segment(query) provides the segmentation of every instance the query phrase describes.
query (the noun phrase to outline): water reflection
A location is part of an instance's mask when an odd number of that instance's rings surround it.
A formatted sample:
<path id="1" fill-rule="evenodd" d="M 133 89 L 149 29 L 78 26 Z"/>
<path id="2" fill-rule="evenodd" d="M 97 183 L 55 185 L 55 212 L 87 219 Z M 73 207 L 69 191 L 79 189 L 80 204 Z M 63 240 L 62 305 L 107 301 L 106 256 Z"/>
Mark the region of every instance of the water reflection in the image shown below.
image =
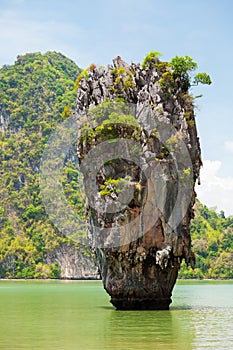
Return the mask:
<path id="1" fill-rule="evenodd" d="M 232 349 L 233 339 L 233 282 L 225 282 L 208 283 L 199 281 L 194 283 L 188 282 L 176 285 L 174 292 L 172 305 L 170 311 L 115 311 L 102 287 L 101 283 L 95 282 L 82 282 L 66 283 L 62 282 L 40 283 L 34 282 L 28 283 L 0 282 L 0 349 L 15 350 L 106 350 L 155 350 L 177 350 Z"/>
<path id="2" fill-rule="evenodd" d="M 182 315 L 176 311 L 118 311 L 112 310 L 105 319 L 104 326 L 103 349 L 138 349 L 142 350 L 153 349 L 191 349 L 192 335 L 188 323 L 188 319 L 184 324 Z M 190 316 L 187 313 L 187 318 Z"/>

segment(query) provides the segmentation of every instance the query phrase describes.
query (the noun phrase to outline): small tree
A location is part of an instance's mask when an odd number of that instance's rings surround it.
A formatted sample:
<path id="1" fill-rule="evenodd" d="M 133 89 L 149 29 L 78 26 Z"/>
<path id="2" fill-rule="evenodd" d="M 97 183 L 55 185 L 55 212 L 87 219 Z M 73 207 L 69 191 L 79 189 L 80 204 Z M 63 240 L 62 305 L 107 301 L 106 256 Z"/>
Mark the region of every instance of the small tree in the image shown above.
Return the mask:
<path id="1" fill-rule="evenodd" d="M 193 61 L 193 59 L 189 56 L 176 56 L 172 58 L 170 62 L 161 62 L 159 58 L 162 54 L 156 51 L 151 51 L 153 52 L 148 53 L 144 59 L 142 63 L 142 69 L 149 69 L 157 66 L 158 70 L 163 73 L 161 83 L 173 85 L 174 82 L 181 88 L 183 92 L 187 92 L 190 87 L 195 85 L 202 84 L 206 84 L 211 85 L 211 79 L 209 75 L 205 72 L 197 73 L 193 78 L 192 72 L 196 70 L 198 67 L 197 63 Z"/>
<path id="2" fill-rule="evenodd" d="M 193 85 L 198 85 L 199 83 L 203 84 L 207 84 L 209 85 L 211 84 L 211 80 L 210 76 L 206 73 L 199 73 L 195 75 L 193 81 L 191 73 L 198 68 L 198 66 L 196 62 L 194 62 L 192 58 L 188 56 L 177 56 L 172 59 L 170 63 L 173 70 L 173 77 L 176 79 L 180 80 L 182 87 L 183 90 L 186 91 Z"/>

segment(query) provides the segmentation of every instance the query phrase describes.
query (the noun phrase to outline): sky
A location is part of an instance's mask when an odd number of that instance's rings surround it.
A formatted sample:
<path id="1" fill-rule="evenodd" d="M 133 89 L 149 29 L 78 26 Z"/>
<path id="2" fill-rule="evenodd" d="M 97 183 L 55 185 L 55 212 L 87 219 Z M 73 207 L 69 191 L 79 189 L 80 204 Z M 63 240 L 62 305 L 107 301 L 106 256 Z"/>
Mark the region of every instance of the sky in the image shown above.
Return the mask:
<path id="1" fill-rule="evenodd" d="M 158 51 L 163 53 L 162 59 L 169 60 L 176 55 L 180 56 L 189 55 L 198 63 L 198 72 L 208 72 L 213 82 L 211 86 L 196 86 L 191 92 L 195 96 L 201 93 L 204 97 L 196 99 L 196 120 L 201 144 L 203 164 L 201 172 L 201 186 L 196 187 L 198 198 L 209 207 L 217 207 L 217 211 L 223 210 L 226 215 L 233 215 L 233 60 L 233 23 L 232 19 L 233 7 L 233 0 L 168 0 L 164 1 L 158 0 L 92 0 L 0 0 L 0 66 L 13 63 L 16 59 L 17 55 L 32 52 L 58 51 L 64 54 L 76 62 L 81 68 L 85 68 L 91 64 L 104 65 L 111 63 L 113 58 L 119 55 L 127 62 L 141 62 L 147 53 L 151 51 Z"/>

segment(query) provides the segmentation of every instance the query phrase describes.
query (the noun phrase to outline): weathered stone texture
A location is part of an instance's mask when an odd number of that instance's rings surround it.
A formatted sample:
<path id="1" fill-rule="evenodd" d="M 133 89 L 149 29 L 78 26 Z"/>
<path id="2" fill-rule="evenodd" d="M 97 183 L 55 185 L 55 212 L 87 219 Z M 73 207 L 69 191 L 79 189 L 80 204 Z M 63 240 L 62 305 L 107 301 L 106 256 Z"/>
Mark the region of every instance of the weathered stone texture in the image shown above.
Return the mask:
<path id="1" fill-rule="evenodd" d="M 118 56 L 107 68 L 99 67 L 92 69 L 87 77 L 82 78 L 78 91 L 76 115 L 80 122 L 90 109 L 109 99 L 113 102 L 116 97 L 122 97 L 126 102 L 136 106 L 136 119 L 140 126 L 139 135 L 134 138 L 143 151 L 139 164 L 128 161 L 132 155 L 126 146 L 121 157 L 103 165 L 101 158 L 94 161 L 99 162 L 99 170 L 96 179 L 96 188 L 90 192 L 87 169 L 85 183 L 89 204 L 90 234 L 93 238 L 100 271 L 105 289 L 110 294 L 113 305 L 118 309 L 168 309 L 171 299 L 172 290 L 176 280 L 181 261 L 185 259 L 186 263 L 194 264 L 194 256 L 191 250 L 191 241 L 189 228 L 192 217 L 195 198 L 194 185 L 199 176 L 199 170 L 201 163 L 200 148 L 196 130 L 193 105 L 190 96 L 180 88 L 178 80 L 172 90 L 169 86 L 161 86 L 164 71 L 160 70 L 156 64 L 145 70 L 138 64 L 127 64 Z M 130 179 L 125 196 L 110 190 L 110 195 L 100 196 L 100 187 L 109 179 L 127 178 L 127 175 Z M 101 136 L 95 136 L 89 144 L 78 141 L 78 154 L 82 165 L 88 152 L 102 143 Z M 128 204 L 121 210 L 110 212 L 109 209 L 118 199 Z M 118 246 L 114 243 L 116 228 L 120 238 Z M 134 196 L 127 203 L 127 194 L 130 189 Z M 126 139 L 134 132 L 128 128 L 125 132 Z M 90 203 L 94 199 L 96 204 L 94 208 Z M 144 111 L 149 108 L 150 114 Z M 119 135 L 122 130 L 119 124 Z M 183 185 L 183 190 L 178 194 Z"/>

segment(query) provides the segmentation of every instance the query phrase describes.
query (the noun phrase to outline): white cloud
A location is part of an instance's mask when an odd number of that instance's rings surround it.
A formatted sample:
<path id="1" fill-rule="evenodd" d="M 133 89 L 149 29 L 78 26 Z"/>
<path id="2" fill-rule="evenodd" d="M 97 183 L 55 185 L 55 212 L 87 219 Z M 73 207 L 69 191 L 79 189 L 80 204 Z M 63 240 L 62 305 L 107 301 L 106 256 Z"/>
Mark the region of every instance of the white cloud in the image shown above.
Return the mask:
<path id="1" fill-rule="evenodd" d="M 228 141 L 224 142 L 224 144 L 225 148 L 228 152 L 233 153 L 233 141 Z"/>
<path id="2" fill-rule="evenodd" d="M 217 174 L 221 167 L 221 162 L 217 160 L 215 161 L 205 160 L 203 166 L 201 170 L 201 185 L 196 187 L 197 196 L 200 201 L 210 207 L 216 206 L 218 211 L 223 210 L 226 215 L 233 215 L 233 177 L 224 177 L 226 178 L 221 177 Z"/>

